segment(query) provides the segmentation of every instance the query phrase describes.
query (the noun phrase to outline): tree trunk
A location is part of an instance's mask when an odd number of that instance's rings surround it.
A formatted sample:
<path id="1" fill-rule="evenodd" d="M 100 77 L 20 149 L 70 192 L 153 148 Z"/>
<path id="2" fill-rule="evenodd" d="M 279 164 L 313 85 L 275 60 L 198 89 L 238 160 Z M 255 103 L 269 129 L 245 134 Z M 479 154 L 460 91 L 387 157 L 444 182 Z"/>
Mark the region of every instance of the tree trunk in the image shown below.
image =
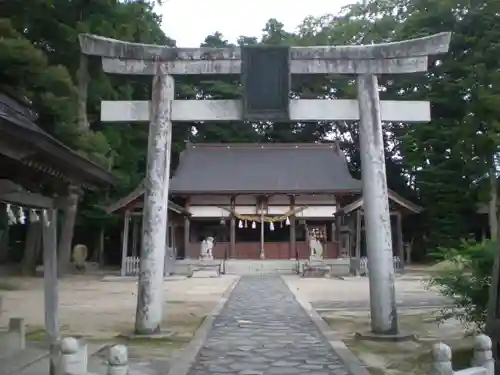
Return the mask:
<path id="1" fill-rule="evenodd" d="M 101 226 L 100 232 L 99 235 L 98 256 L 99 269 L 103 269 L 105 264 L 104 252 L 104 248 L 105 236 L 104 226 Z"/>
<path id="2" fill-rule="evenodd" d="M 9 228 L 7 212 L 7 205 L 0 202 L 0 263 L 8 261 L 9 243 Z"/>
<path id="3" fill-rule="evenodd" d="M 89 79 L 88 70 L 88 58 L 84 54 L 80 54 L 79 68 L 77 72 L 78 90 L 78 115 L 77 113 L 78 120 L 78 124 L 80 128 L 88 128 L 89 126 L 87 115 L 87 96 Z"/>
<path id="4" fill-rule="evenodd" d="M 66 203 L 63 213 L 64 211 L 63 221 L 61 227 L 61 231 L 59 239 L 58 254 L 58 268 L 59 276 L 62 276 L 68 272 L 71 260 L 72 241 L 73 239 L 74 228 L 77 212 L 79 193 L 76 187 L 69 187 L 68 191 L 68 195 L 66 199 Z"/>
<path id="5" fill-rule="evenodd" d="M 23 258 L 21 264 L 21 270 L 23 275 L 27 276 L 31 276 L 35 275 L 37 262 L 40 253 L 41 245 L 41 236 L 42 232 L 41 221 L 35 221 L 29 223 L 29 225 L 26 237 L 24 253 Z"/>
<path id="6" fill-rule="evenodd" d="M 495 241 L 497 238 L 498 223 L 497 212 L 497 184 L 495 163 L 493 159 L 489 174 L 490 192 L 489 205 L 488 214 L 490 234 L 490 238 Z"/>

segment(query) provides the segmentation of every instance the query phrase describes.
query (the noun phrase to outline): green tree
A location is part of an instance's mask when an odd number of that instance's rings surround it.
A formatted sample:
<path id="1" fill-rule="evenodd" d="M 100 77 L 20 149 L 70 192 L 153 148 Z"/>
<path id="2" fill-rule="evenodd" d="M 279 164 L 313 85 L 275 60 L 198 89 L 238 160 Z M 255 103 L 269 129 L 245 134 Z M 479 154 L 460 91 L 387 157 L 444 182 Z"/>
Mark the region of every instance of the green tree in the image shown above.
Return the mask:
<path id="1" fill-rule="evenodd" d="M 98 59 L 82 60 L 79 53 L 78 34 L 84 32 L 98 34 L 122 40 L 173 45 L 173 41 L 166 37 L 160 27 L 161 18 L 153 10 L 153 3 L 145 1 L 128 1 L 124 2 L 109 0 L 84 1 L 56 0 L 22 0 L 14 2 L 1 2 L 0 13 L 10 20 L 11 27 L 3 27 L 1 43 L 7 44 L 2 48 L 10 53 L 2 53 L 2 81 L 31 100 L 39 113 L 41 126 L 65 143 L 112 170 L 122 180 L 116 195 L 130 191 L 143 177 L 145 153 L 147 138 L 147 125 L 133 125 L 110 126 L 99 123 L 100 103 L 101 99 L 145 99 L 150 96 L 151 82 L 145 78 L 131 79 L 127 77 L 111 77 L 104 75 Z M 81 224 L 86 225 L 95 225 L 95 217 L 104 217 L 97 208 L 113 197 L 100 194 L 89 194 L 84 198 Z M 64 253 L 67 260 L 71 248 L 73 223 L 65 221 L 65 227 L 61 232 L 64 237 L 60 242 L 60 255 Z M 81 104 L 77 99 L 77 90 L 75 82 L 86 85 L 88 80 L 88 98 L 82 109 L 88 113 L 82 122 L 78 115 Z M 88 64 L 88 78 L 83 74 L 82 61 Z M 4 38 L 9 32 L 9 39 Z"/>

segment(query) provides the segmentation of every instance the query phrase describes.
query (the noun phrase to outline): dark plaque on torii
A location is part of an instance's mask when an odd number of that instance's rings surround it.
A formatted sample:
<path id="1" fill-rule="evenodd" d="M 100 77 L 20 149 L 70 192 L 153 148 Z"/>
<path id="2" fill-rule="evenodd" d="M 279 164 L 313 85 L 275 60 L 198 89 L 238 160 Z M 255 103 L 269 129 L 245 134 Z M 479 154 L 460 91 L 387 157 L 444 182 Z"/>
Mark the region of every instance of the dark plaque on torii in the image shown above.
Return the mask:
<path id="1" fill-rule="evenodd" d="M 245 46 L 241 48 L 242 72 L 241 78 L 243 89 L 243 111 L 242 116 L 245 121 L 275 121 L 290 122 L 289 107 L 289 95 L 291 83 L 290 60 L 290 48 L 286 46 Z"/>

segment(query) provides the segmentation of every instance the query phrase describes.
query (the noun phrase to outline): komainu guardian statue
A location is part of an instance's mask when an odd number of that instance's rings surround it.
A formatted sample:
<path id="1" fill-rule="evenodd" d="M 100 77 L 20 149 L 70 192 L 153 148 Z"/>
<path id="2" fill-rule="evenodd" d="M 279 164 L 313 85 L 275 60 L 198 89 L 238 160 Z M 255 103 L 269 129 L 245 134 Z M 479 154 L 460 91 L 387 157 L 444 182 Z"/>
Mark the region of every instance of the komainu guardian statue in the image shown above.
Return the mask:
<path id="1" fill-rule="evenodd" d="M 214 238 L 212 237 L 206 237 L 201 243 L 200 259 L 203 260 L 213 260 L 213 255 L 212 253 L 214 245 Z"/>

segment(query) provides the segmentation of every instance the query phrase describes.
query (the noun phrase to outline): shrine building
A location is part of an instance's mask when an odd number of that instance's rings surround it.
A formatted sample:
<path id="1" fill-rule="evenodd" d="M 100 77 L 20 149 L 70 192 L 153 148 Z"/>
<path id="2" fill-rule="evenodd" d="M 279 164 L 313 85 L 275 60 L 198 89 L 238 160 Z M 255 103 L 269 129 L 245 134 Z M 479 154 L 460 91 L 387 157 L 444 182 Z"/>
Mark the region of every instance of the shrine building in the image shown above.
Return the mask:
<path id="1" fill-rule="evenodd" d="M 311 252 L 307 241 L 309 236 L 317 238 L 324 258 L 337 258 L 340 254 L 337 238 L 336 214 L 340 196 L 361 191 L 361 182 L 351 178 L 344 155 L 336 143 L 320 144 L 286 144 L 271 143 L 267 144 L 189 144 L 180 156 L 179 165 L 171 180 L 170 191 L 173 198 L 182 200 L 191 217 L 185 230 L 184 246 L 186 258 L 196 258 L 199 253 L 201 240 L 208 236 L 215 237 L 214 258 L 257 259 L 284 259 L 309 258 Z"/>
<path id="2" fill-rule="evenodd" d="M 356 217 L 356 211 L 362 214 L 361 181 L 351 177 L 345 156 L 337 143 L 325 143 L 205 144 L 188 144 L 185 150 L 181 152 L 178 165 L 171 178 L 170 185 L 168 247 L 172 247 L 177 259 L 199 259 L 202 240 L 212 236 L 216 241 L 212 252 L 214 259 L 279 260 L 306 260 L 312 257 L 328 260 L 337 260 L 365 256 L 364 243 L 355 239 L 361 237 L 362 224 Z M 144 183 L 136 190 L 109 208 L 108 212 L 122 212 L 135 223 L 134 228 L 139 227 L 143 203 Z M 420 208 L 389 190 L 391 213 L 419 213 Z M 402 255 L 402 243 L 401 220 L 393 220 L 396 224 L 393 239 L 394 255 Z M 128 229 L 124 242 L 132 243 L 132 256 L 138 256 L 139 230 L 133 229 L 133 240 L 128 242 Z M 130 250 L 126 247 L 123 256 L 128 256 Z"/>

